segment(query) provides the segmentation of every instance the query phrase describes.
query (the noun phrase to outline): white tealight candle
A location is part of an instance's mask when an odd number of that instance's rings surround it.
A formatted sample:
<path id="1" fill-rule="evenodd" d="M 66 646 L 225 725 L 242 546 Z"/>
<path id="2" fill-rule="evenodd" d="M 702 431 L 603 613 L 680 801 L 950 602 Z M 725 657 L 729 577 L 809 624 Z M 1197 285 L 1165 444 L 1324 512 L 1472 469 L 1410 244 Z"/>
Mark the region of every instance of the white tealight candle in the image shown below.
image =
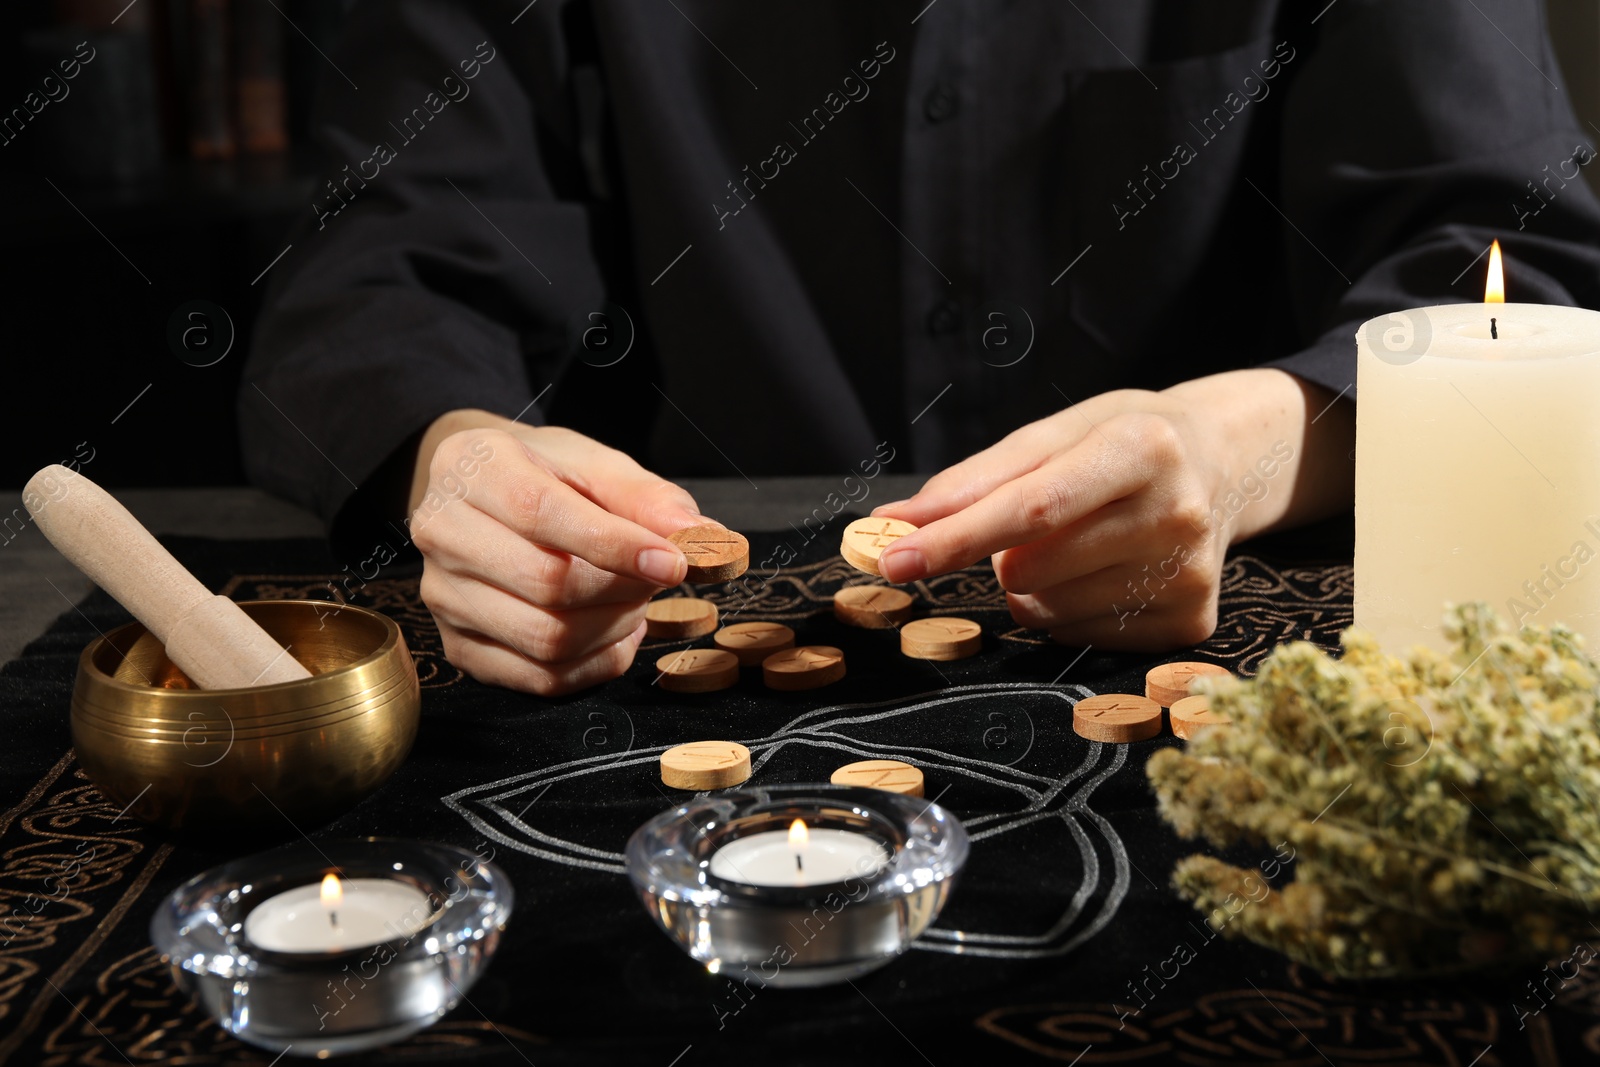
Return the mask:
<path id="1" fill-rule="evenodd" d="M 1510 624 L 1563 622 L 1594 640 L 1600 640 L 1600 577 L 1588 574 L 1600 554 L 1600 421 L 1594 410 L 1600 391 L 1600 314 L 1577 308 L 1500 302 L 1498 247 L 1491 254 L 1489 302 L 1423 308 L 1373 319 L 1358 335 L 1355 586 L 1354 621 L 1397 655 L 1416 643 L 1445 648 L 1438 626 L 1445 602 L 1486 601 Z"/>
<path id="2" fill-rule="evenodd" d="M 303 885 L 271 897 L 248 913 L 244 922 L 245 937 L 259 948 L 282 952 L 321 952 L 351 950 L 411 936 L 428 922 L 433 913 L 425 893 L 408 883 L 386 878 L 357 878 L 342 880 L 329 873 L 320 884 Z"/>
<path id="3" fill-rule="evenodd" d="M 874 875 L 891 860 L 883 844 L 865 834 L 839 829 L 810 829 L 798 818 L 787 831 L 763 831 L 730 841 L 711 856 L 708 873 L 723 880 L 763 886 L 805 886 L 834 884 Z"/>

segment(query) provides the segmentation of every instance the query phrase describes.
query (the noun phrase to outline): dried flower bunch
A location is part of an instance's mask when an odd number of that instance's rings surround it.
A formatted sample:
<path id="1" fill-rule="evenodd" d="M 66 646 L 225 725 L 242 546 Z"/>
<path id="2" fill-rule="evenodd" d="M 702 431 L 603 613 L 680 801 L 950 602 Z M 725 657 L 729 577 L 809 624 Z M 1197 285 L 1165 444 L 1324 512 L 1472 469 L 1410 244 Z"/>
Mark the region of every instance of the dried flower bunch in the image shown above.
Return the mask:
<path id="1" fill-rule="evenodd" d="M 1204 855 L 1187 856 L 1174 870 L 1174 886 L 1218 928 L 1273 948 L 1328 973 L 1347 976 L 1391 976 L 1441 972 L 1491 963 L 1551 957 L 1600 929 L 1600 669 L 1584 651 L 1581 637 L 1561 625 L 1511 631 L 1486 604 L 1449 607 L 1444 631 L 1454 647 L 1449 657 L 1419 647 L 1403 659 L 1384 654 L 1370 635 L 1353 627 L 1342 634 L 1340 660 L 1303 641 L 1279 646 L 1251 679 L 1206 679 L 1197 685 L 1234 724 L 1205 730 L 1184 749 L 1163 749 L 1147 765 L 1163 814 L 1186 839 L 1201 836 L 1219 848 L 1244 841 L 1295 856 L 1293 882 L 1266 890 L 1259 873 Z"/>

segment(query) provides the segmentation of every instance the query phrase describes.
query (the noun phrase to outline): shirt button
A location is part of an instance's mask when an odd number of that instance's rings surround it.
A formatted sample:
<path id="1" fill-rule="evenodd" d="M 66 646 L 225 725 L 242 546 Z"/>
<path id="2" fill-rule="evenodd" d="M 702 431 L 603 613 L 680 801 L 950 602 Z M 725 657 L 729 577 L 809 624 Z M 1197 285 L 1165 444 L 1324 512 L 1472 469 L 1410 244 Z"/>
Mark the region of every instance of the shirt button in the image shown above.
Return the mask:
<path id="1" fill-rule="evenodd" d="M 924 113 L 929 121 L 936 124 L 944 122 L 955 116 L 959 108 L 959 99 L 955 83 L 948 79 L 940 79 L 927 94 L 924 101 Z"/>
<path id="2" fill-rule="evenodd" d="M 927 316 L 927 328 L 930 335 L 937 336 L 958 333 L 962 327 L 962 315 L 960 307 L 953 299 L 946 298 L 936 303 L 930 310 Z"/>

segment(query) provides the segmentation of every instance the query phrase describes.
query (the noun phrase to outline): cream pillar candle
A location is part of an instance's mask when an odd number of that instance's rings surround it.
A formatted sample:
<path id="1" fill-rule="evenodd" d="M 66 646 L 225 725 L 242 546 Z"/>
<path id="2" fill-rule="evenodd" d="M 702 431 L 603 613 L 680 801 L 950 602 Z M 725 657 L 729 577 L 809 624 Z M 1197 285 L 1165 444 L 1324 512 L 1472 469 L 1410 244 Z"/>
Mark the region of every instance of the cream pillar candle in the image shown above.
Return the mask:
<path id="1" fill-rule="evenodd" d="M 1445 601 L 1486 600 L 1512 624 L 1565 622 L 1600 650 L 1600 558 L 1600 313 L 1568 307 L 1488 302 L 1423 308 L 1370 320 L 1358 334 L 1355 587 L 1355 624 L 1374 633 L 1386 650 L 1399 653 L 1418 643 L 1444 649 L 1439 627 Z"/>

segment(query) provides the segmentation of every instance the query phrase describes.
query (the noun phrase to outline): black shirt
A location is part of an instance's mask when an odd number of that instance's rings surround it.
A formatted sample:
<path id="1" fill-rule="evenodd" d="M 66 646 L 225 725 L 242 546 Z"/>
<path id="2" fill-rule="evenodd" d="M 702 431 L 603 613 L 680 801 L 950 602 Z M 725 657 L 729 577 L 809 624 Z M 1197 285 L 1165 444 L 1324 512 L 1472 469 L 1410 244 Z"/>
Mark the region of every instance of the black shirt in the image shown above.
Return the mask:
<path id="1" fill-rule="evenodd" d="M 245 462 L 255 481 L 334 517 L 394 451 L 442 412 L 467 406 L 571 426 L 620 446 L 668 476 L 846 472 L 889 441 L 899 469 L 936 470 L 1071 402 L 1117 387 L 1157 388 L 1229 368 L 1271 364 L 1352 396 L 1356 326 L 1383 311 L 1482 297 L 1484 249 L 1497 236 L 1505 248 L 1511 300 L 1600 306 L 1600 210 L 1579 172 L 1595 152 L 1568 105 L 1537 0 L 1294 3 L 1167 0 L 822 2 L 401 0 L 358 5 L 329 66 L 314 122 L 330 176 L 277 267 L 240 398 Z"/>

